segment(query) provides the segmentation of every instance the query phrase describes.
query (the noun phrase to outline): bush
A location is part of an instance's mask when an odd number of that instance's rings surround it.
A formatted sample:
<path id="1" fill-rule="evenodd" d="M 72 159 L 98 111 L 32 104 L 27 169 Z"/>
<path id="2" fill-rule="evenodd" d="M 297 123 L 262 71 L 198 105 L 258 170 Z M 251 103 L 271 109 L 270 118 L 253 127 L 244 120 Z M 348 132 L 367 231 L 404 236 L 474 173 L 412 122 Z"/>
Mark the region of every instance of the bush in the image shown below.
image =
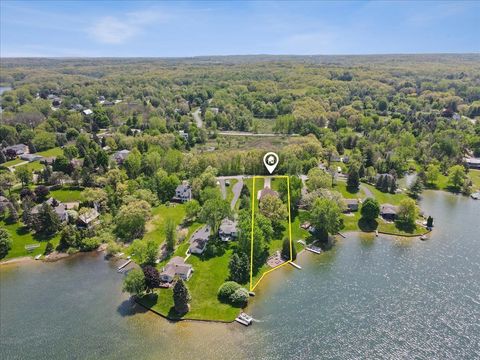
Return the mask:
<path id="1" fill-rule="evenodd" d="M 121 246 L 117 243 L 114 241 L 109 241 L 108 244 L 106 251 L 107 257 L 113 256 L 121 251 Z"/>
<path id="2" fill-rule="evenodd" d="M 95 249 L 99 246 L 101 242 L 99 238 L 97 237 L 93 237 L 89 238 L 86 238 L 82 240 L 81 245 L 81 250 L 84 251 L 91 251 Z"/>
<path id="3" fill-rule="evenodd" d="M 241 306 L 245 305 L 248 301 L 249 296 L 248 291 L 244 288 L 238 288 L 236 291 L 231 294 L 229 298 L 230 302 L 234 305 Z"/>
<path id="4" fill-rule="evenodd" d="M 235 291 L 241 288 L 241 286 L 237 283 L 233 281 L 228 281 L 221 285 L 219 289 L 217 294 L 219 299 L 226 301 L 226 300 L 230 300 L 230 296 L 235 293 Z"/>

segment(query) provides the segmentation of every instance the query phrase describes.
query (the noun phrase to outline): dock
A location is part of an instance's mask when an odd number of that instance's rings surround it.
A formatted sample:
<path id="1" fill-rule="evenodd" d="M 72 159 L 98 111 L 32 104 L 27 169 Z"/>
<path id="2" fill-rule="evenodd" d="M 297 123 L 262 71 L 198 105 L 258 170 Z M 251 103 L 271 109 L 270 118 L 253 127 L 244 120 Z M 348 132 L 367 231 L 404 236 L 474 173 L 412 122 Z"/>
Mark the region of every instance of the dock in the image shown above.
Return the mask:
<path id="1" fill-rule="evenodd" d="M 306 249 L 307 250 L 313 253 L 317 254 L 321 254 L 322 250 L 322 249 L 316 246 L 310 245 L 311 246 L 307 246 Z"/>
<path id="2" fill-rule="evenodd" d="M 122 265 L 117 268 L 118 273 L 119 272 L 129 264 L 133 261 L 131 260 L 129 260 Z"/>
<path id="3" fill-rule="evenodd" d="M 289 263 L 293 266 L 298 269 L 302 269 L 302 268 L 301 266 L 297 264 L 292 261 L 289 261 Z"/>

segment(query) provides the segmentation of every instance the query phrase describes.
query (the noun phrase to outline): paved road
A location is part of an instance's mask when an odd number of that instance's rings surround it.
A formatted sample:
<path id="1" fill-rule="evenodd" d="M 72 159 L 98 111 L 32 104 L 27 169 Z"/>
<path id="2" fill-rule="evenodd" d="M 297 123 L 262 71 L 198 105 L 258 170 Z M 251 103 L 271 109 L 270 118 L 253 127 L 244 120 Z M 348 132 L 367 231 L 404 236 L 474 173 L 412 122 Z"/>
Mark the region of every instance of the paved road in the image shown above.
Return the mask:
<path id="1" fill-rule="evenodd" d="M 243 179 L 245 178 L 249 178 L 252 176 L 237 175 L 235 176 L 221 176 L 217 177 L 217 179 L 220 183 L 220 187 L 222 188 L 221 184 L 225 182 L 225 180 L 237 180 L 237 183 L 232 187 L 233 197 L 231 203 L 231 208 L 233 209 L 240 196 L 243 185 Z M 226 194 L 225 197 L 223 198 L 226 198 Z"/>
<path id="2" fill-rule="evenodd" d="M 202 128 L 203 126 L 203 121 L 201 117 L 200 110 L 200 108 L 199 107 L 196 111 L 192 112 L 192 114 L 198 128 Z"/>

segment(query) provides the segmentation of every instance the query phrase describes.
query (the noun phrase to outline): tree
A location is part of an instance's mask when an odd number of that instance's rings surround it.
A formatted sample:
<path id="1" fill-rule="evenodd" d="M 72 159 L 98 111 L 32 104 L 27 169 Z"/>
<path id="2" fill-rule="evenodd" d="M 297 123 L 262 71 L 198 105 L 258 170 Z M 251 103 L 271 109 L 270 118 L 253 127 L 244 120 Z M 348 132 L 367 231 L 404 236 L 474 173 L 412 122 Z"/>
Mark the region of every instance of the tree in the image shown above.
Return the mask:
<path id="1" fill-rule="evenodd" d="M 134 296 L 138 296 L 143 293 L 146 289 L 146 285 L 144 273 L 141 269 L 134 269 L 129 271 L 124 279 L 123 287 L 122 291 L 127 292 Z"/>
<path id="2" fill-rule="evenodd" d="M 330 188 L 332 184 L 332 180 L 331 175 L 319 168 L 312 168 L 308 173 L 308 180 L 306 184 L 309 191 L 312 191 L 319 188 Z"/>
<path id="3" fill-rule="evenodd" d="M 44 255 L 47 255 L 53 252 L 54 248 L 51 242 L 49 241 L 48 241 L 45 248 Z"/>
<path id="4" fill-rule="evenodd" d="M 450 167 L 448 171 L 449 176 L 448 179 L 448 183 L 457 191 L 461 189 L 467 177 L 464 167 L 460 165 L 455 165 L 451 167 Z"/>
<path id="5" fill-rule="evenodd" d="M 9 194 L 11 191 L 12 186 L 15 184 L 16 180 L 16 176 L 12 173 L 9 171 L 2 171 L 4 172 L 0 172 L 0 190 L 4 192 L 8 189 Z"/>
<path id="6" fill-rule="evenodd" d="M 118 236 L 125 241 L 130 241 L 136 238 L 141 238 L 145 231 L 145 226 L 146 222 L 150 216 L 151 207 L 145 200 L 137 200 L 124 205 L 120 208 L 115 220 L 116 227 L 115 230 Z"/>
<path id="7" fill-rule="evenodd" d="M 431 186 L 435 184 L 440 174 L 440 169 L 438 165 L 430 164 L 427 167 L 426 171 L 425 169 L 425 177 L 427 185 Z"/>
<path id="8" fill-rule="evenodd" d="M 47 186 L 44 185 L 40 185 L 36 187 L 34 191 L 36 196 L 37 196 L 37 201 L 39 201 L 40 202 L 45 200 L 49 193 L 49 190 Z"/>
<path id="9" fill-rule="evenodd" d="M 416 220 L 418 216 L 418 210 L 415 201 L 411 199 L 403 199 L 399 205 L 397 216 L 397 222 L 402 225 L 410 228 L 414 228 Z"/>
<path id="10" fill-rule="evenodd" d="M 193 199 L 189 201 L 185 204 L 186 219 L 187 217 L 188 221 L 195 221 L 201 209 L 201 207 L 198 201 L 194 199 Z"/>
<path id="11" fill-rule="evenodd" d="M 69 248 L 77 248 L 79 245 L 80 240 L 79 238 L 79 234 L 74 225 L 66 225 L 62 230 L 60 236 L 60 240 L 57 249 L 61 251 L 67 250 Z"/>
<path id="12" fill-rule="evenodd" d="M 37 151 L 42 151 L 50 149 L 54 147 L 56 142 L 56 137 L 54 133 L 52 133 L 44 131 L 37 131 L 34 138 L 33 138 L 32 142 L 35 147 Z"/>
<path id="13" fill-rule="evenodd" d="M 231 303 L 236 306 L 243 306 L 247 303 L 249 298 L 249 294 L 247 290 L 244 288 L 238 288 L 234 293 L 230 295 L 229 299 L 230 303 Z"/>
<path id="14" fill-rule="evenodd" d="M 249 278 L 249 273 L 250 267 L 249 260 L 247 255 L 243 253 L 234 253 L 231 258 L 229 262 L 229 268 L 230 276 L 229 278 L 235 282 L 243 284 L 247 282 Z"/>
<path id="15" fill-rule="evenodd" d="M 31 170 L 27 167 L 25 166 L 21 166 L 16 168 L 15 174 L 20 182 L 22 183 L 22 187 L 26 187 L 27 186 L 31 183 L 33 178 Z"/>
<path id="16" fill-rule="evenodd" d="M 282 244 L 282 250 L 281 254 L 283 259 L 290 260 L 295 260 L 297 255 L 295 245 L 290 242 L 289 238 L 285 237 Z"/>
<path id="17" fill-rule="evenodd" d="M 422 192 L 424 188 L 422 180 L 417 175 L 417 177 L 411 186 L 410 185 L 409 191 L 410 195 L 414 198 L 418 198 L 418 197 Z"/>
<path id="18" fill-rule="evenodd" d="M 323 198 L 317 198 L 314 203 L 310 215 L 311 222 L 322 239 L 328 238 L 328 234 L 334 234 L 338 233 L 343 226 L 343 222 L 341 216 L 341 209 L 335 201 Z"/>
<path id="19" fill-rule="evenodd" d="M 137 257 L 141 265 L 154 265 L 157 259 L 158 255 L 158 248 L 159 248 L 158 244 L 154 239 L 150 239 L 146 241 L 139 239 L 135 239 L 131 245 L 132 249 L 132 253 L 135 253 L 136 259 Z"/>
<path id="20" fill-rule="evenodd" d="M 302 195 L 302 191 L 303 183 L 301 179 L 297 176 L 290 176 L 289 182 L 290 184 L 290 208 L 291 214 L 296 214 L 298 210 L 298 206 L 300 202 Z M 288 200 L 288 184 L 286 180 L 280 182 L 278 190 L 282 200 L 286 204 Z"/>
<path id="21" fill-rule="evenodd" d="M 153 266 L 148 265 L 144 267 L 143 266 L 143 270 L 145 281 L 146 289 L 149 290 L 159 287 L 161 282 L 160 277 L 159 271 Z"/>
<path id="22" fill-rule="evenodd" d="M 166 220 L 165 228 L 166 242 L 166 247 L 169 252 L 171 252 L 175 249 L 176 239 L 176 227 L 175 222 L 171 219 L 170 218 Z"/>
<path id="23" fill-rule="evenodd" d="M 281 222 L 287 220 L 288 212 L 286 207 L 281 200 L 275 195 L 265 194 L 261 199 L 259 203 L 259 210 L 261 214 L 271 221 L 274 228 L 278 227 Z"/>
<path id="24" fill-rule="evenodd" d="M 47 203 L 43 203 L 38 213 L 34 218 L 35 228 L 38 233 L 42 233 L 49 236 L 55 234 L 60 228 L 61 224 L 60 220 L 58 216 L 51 206 Z"/>
<path id="25" fill-rule="evenodd" d="M 207 200 L 203 205 L 202 209 L 199 216 L 201 221 L 207 223 L 211 228 L 214 234 L 216 235 L 222 220 L 230 215 L 230 206 L 225 200 L 216 198 Z"/>
<path id="26" fill-rule="evenodd" d="M 352 165 L 349 169 L 347 181 L 347 187 L 355 191 L 358 191 L 360 183 L 359 171 L 357 166 Z"/>
<path id="27" fill-rule="evenodd" d="M 127 175 L 130 179 L 134 179 L 138 177 L 140 173 L 141 169 L 141 165 L 142 158 L 140 152 L 137 150 L 139 149 L 135 149 L 131 151 L 123 162 L 123 165 L 127 173 Z"/>
<path id="28" fill-rule="evenodd" d="M 219 289 L 217 293 L 218 298 L 223 301 L 228 301 L 231 295 L 237 290 L 242 287 L 236 282 L 234 281 L 228 281 L 224 283 L 223 283 Z"/>
<path id="29" fill-rule="evenodd" d="M 13 242 L 12 242 L 10 234 L 8 233 L 6 229 L 2 228 L 0 228 L 0 259 L 4 258 L 8 253 L 12 246 Z"/>
<path id="30" fill-rule="evenodd" d="M 367 198 L 363 203 L 361 209 L 361 215 L 365 220 L 369 222 L 373 222 L 379 215 L 380 211 L 380 206 L 377 200 L 373 198 Z"/>
<path id="31" fill-rule="evenodd" d="M 173 288 L 173 292 L 174 308 L 178 314 L 186 314 L 189 310 L 189 302 L 191 301 L 191 297 L 188 289 L 182 279 L 178 279 Z"/>
<path id="32" fill-rule="evenodd" d="M 169 175 L 163 170 L 158 170 L 154 177 L 155 187 L 155 191 L 158 197 L 161 202 L 165 202 L 170 201 L 175 194 L 176 187 L 181 183 L 177 176 L 173 174 Z"/>

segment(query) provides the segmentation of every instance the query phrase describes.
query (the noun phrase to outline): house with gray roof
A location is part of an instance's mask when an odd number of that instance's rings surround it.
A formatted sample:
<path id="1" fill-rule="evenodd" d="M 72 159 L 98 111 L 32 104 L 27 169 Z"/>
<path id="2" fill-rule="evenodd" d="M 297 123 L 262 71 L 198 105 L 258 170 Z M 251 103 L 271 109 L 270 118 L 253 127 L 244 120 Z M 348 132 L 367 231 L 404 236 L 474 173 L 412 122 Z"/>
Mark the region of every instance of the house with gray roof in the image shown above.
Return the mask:
<path id="1" fill-rule="evenodd" d="M 389 221 L 394 221 L 396 218 L 398 211 L 398 207 L 390 204 L 382 204 L 380 208 L 380 216 L 386 220 Z"/>
<path id="2" fill-rule="evenodd" d="M 229 219 L 224 219 L 221 223 L 220 227 L 219 228 L 219 235 L 223 242 L 224 241 L 229 241 L 237 238 L 238 235 L 237 222 Z"/>
<path id="3" fill-rule="evenodd" d="M 184 259 L 178 256 L 172 258 L 162 270 L 160 277 L 161 281 L 166 282 L 172 282 L 176 276 L 177 276 L 183 280 L 187 281 L 191 276 L 193 272 L 193 268 L 191 264 L 185 263 Z"/>
<path id="4" fill-rule="evenodd" d="M 67 222 L 69 217 L 68 218 L 67 206 L 64 204 L 58 201 L 52 197 L 50 197 L 45 203 L 52 207 L 52 208 L 55 212 L 60 220 L 60 221 L 65 222 Z M 38 205 L 37 205 L 31 209 L 31 214 L 35 216 L 36 215 L 38 215 L 43 205 L 44 204 L 40 204 Z"/>
<path id="5" fill-rule="evenodd" d="M 173 199 L 174 201 L 178 201 L 183 203 L 188 201 L 192 199 L 192 195 L 191 188 L 188 182 L 184 181 L 182 184 L 178 185 L 175 191 L 175 195 Z"/>
<path id="6" fill-rule="evenodd" d="M 113 154 L 113 158 L 117 163 L 118 164 L 122 164 L 127 157 L 130 153 L 130 151 L 126 149 L 118 151 L 117 151 Z"/>

